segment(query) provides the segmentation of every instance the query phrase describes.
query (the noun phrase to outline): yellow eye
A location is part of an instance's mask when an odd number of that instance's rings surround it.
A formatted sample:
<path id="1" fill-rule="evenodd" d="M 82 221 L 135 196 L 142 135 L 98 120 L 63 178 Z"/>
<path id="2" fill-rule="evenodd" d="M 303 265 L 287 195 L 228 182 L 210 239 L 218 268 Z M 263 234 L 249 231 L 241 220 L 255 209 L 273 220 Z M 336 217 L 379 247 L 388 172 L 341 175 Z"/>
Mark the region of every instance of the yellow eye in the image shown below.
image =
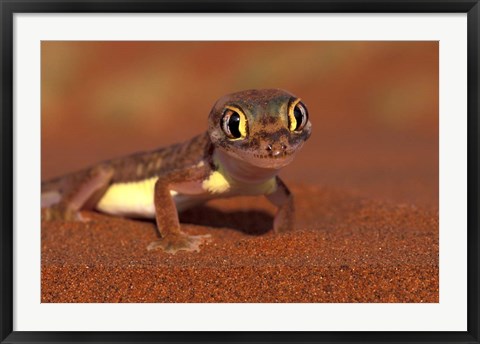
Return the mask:
<path id="1" fill-rule="evenodd" d="M 243 112 L 236 108 L 235 107 L 227 106 L 221 121 L 221 125 L 222 129 L 228 138 L 233 140 L 237 140 L 244 139 L 247 135 L 247 122 L 246 117 Z"/>
<path id="2" fill-rule="evenodd" d="M 290 103 L 288 114 L 289 129 L 293 132 L 299 132 L 303 129 L 306 124 L 308 120 L 308 113 L 306 108 L 304 104 L 298 99 Z"/>

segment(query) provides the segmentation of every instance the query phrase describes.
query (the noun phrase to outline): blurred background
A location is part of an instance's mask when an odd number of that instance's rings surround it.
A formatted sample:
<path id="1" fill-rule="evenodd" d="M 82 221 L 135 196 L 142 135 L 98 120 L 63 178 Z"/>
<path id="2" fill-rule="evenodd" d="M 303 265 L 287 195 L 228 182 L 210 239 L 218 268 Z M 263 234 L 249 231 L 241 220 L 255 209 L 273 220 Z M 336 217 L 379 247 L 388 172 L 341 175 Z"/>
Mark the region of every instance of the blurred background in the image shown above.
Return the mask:
<path id="1" fill-rule="evenodd" d="M 312 136 L 292 164 L 281 171 L 281 175 L 287 181 L 348 190 L 371 198 L 395 202 L 438 207 L 438 42 L 57 42 L 42 41 L 42 72 L 42 181 L 88 166 L 102 160 L 140 151 L 153 149 L 188 139 L 206 129 L 208 113 L 216 99 L 225 94 L 250 88 L 283 88 L 302 98 L 307 105 L 313 126 Z"/>

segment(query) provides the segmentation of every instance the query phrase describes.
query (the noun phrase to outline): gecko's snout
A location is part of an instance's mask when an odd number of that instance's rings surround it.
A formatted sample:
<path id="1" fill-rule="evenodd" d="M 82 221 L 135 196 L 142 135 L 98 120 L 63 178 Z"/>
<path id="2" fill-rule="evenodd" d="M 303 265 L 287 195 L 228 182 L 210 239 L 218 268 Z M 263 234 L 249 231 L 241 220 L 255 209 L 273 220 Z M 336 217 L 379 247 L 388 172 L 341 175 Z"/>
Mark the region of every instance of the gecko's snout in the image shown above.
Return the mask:
<path id="1" fill-rule="evenodd" d="M 273 157 L 277 157 L 282 156 L 286 154 L 287 146 L 286 144 L 282 143 L 270 143 L 272 144 L 267 144 L 266 149 L 268 153 L 269 156 Z"/>

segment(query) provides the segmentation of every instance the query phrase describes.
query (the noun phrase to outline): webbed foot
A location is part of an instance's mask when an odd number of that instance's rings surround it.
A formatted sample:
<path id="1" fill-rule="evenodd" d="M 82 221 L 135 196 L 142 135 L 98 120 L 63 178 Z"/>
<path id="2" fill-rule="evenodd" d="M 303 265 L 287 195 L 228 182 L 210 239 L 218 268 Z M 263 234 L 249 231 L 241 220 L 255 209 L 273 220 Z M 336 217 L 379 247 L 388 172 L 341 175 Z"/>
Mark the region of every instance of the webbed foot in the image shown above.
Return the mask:
<path id="1" fill-rule="evenodd" d="M 149 251 L 156 250 L 160 249 L 167 253 L 174 254 L 178 251 L 183 250 L 193 252 L 193 251 L 200 252 L 200 245 L 208 240 L 212 236 L 208 234 L 204 235 L 189 235 L 182 233 L 178 234 L 171 234 L 149 244 L 147 248 Z"/>

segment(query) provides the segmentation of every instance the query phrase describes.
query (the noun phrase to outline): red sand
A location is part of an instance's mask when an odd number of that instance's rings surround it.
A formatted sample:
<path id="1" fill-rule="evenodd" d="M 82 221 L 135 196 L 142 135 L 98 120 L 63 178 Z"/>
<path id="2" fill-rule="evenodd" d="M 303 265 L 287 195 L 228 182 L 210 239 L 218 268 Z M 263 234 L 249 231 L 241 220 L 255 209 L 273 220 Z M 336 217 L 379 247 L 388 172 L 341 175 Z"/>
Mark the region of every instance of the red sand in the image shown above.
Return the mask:
<path id="1" fill-rule="evenodd" d="M 66 222 L 42 223 L 42 302 L 438 302 L 438 208 L 411 206 L 372 201 L 343 191 L 298 185 L 292 189 L 296 196 L 297 228 L 291 233 L 276 235 L 270 231 L 273 208 L 262 198 L 241 198 L 215 201 L 206 206 L 188 211 L 180 216 L 183 223 L 182 227 L 187 233 L 212 234 L 212 240 L 198 253 L 179 252 L 175 255 L 147 251 L 146 246 L 158 236 L 153 222 L 115 218 L 95 213 L 85 213 L 93 220 L 88 223 Z"/>

